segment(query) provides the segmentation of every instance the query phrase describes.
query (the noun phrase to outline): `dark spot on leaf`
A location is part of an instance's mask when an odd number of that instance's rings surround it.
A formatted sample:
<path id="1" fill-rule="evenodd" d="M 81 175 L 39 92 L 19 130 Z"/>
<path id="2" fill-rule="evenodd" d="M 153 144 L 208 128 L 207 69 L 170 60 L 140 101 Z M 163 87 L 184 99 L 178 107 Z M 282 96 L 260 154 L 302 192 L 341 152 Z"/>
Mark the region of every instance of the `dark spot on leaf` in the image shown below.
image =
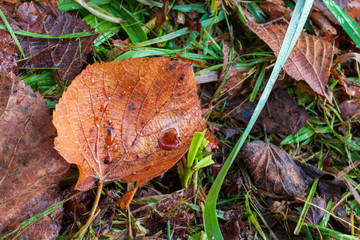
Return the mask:
<path id="1" fill-rule="evenodd" d="M 170 64 L 167 70 L 169 71 L 173 71 L 175 69 L 177 64 L 175 63 L 171 63 L 173 64 Z"/>
<path id="2" fill-rule="evenodd" d="M 128 108 L 130 109 L 128 110 L 134 110 L 135 109 L 135 105 L 134 104 L 130 104 Z"/>

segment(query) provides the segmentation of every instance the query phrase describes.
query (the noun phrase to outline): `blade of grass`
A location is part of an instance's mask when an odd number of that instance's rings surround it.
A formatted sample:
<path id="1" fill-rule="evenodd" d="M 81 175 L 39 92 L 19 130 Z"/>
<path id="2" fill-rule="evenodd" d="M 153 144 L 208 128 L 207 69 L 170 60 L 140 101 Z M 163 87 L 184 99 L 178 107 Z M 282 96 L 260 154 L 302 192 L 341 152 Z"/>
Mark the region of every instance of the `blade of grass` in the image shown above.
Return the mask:
<path id="1" fill-rule="evenodd" d="M 147 36 L 144 30 L 141 25 L 141 23 L 134 15 L 134 14 L 125 8 L 118 2 L 112 1 L 110 4 L 104 5 L 104 9 L 116 16 L 120 17 L 122 19 L 126 19 L 126 23 L 120 23 L 121 27 L 125 30 L 129 37 L 132 43 L 134 44 L 146 41 L 147 40 Z"/>
<path id="2" fill-rule="evenodd" d="M 295 229 L 294 232 L 295 235 L 298 235 L 303 225 L 308 211 L 311 205 L 308 203 L 311 203 L 313 198 L 315 194 L 318 183 L 318 181 L 320 180 L 316 179 L 313 184 L 309 192 L 309 194 L 307 198 L 307 200 L 303 208 L 299 219 Z"/>
<path id="3" fill-rule="evenodd" d="M 28 32 L 23 30 L 19 30 L 11 28 L 12 32 L 18 35 L 26 36 L 38 38 L 55 39 L 70 38 L 74 38 L 85 37 L 95 35 L 95 33 L 89 32 L 83 32 L 73 33 L 61 35 L 53 35 L 43 34 Z M 7 27 L 4 25 L 0 24 L 0 29 L 8 31 Z"/>
<path id="4" fill-rule="evenodd" d="M 225 162 L 220 172 L 214 182 L 208 194 L 205 205 L 204 215 L 205 229 L 209 236 L 219 240 L 223 239 L 216 215 L 216 204 L 220 189 L 222 184 L 229 169 L 240 150 L 265 104 L 281 70 L 296 42 L 300 34 L 308 16 L 312 6 L 313 0 L 299 0 L 296 4 L 288 29 L 273 70 L 267 84 L 251 118 L 248 125 Z"/>
<path id="5" fill-rule="evenodd" d="M 105 10 L 99 7 L 93 3 L 89 2 L 85 2 L 84 0 L 73 0 L 83 7 L 88 11 L 101 19 L 105 20 L 109 22 L 118 23 L 124 23 L 125 21 L 120 18 L 114 16 Z"/>
<path id="6" fill-rule="evenodd" d="M 258 92 L 261 84 L 265 75 L 266 69 L 266 64 L 261 70 L 258 78 L 255 85 L 249 100 L 250 102 L 254 102 L 256 98 Z"/>
<path id="7" fill-rule="evenodd" d="M 309 227 L 314 228 L 315 228 L 315 226 L 320 230 L 322 234 L 333 237 L 337 239 L 344 240 L 357 240 L 360 239 L 356 236 L 353 236 L 341 233 L 337 231 L 333 230 L 330 228 L 324 227 L 319 225 L 315 225 L 307 223 L 305 223 L 303 224 Z"/>
<path id="8" fill-rule="evenodd" d="M 360 27 L 343 9 L 337 4 L 332 0 L 323 0 L 324 3 L 332 13 L 341 25 L 342 27 L 347 33 L 359 48 L 360 46 Z"/>
<path id="9" fill-rule="evenodd" d="M 59 10 L 62 12 L 81 9 L 84 8 L 79 4 L 71 0 L 59 0 L 58 5 Z M 90 2 L 97 5 L 102 5 L 107 4 L 112 0 L 90 0 Z"/>

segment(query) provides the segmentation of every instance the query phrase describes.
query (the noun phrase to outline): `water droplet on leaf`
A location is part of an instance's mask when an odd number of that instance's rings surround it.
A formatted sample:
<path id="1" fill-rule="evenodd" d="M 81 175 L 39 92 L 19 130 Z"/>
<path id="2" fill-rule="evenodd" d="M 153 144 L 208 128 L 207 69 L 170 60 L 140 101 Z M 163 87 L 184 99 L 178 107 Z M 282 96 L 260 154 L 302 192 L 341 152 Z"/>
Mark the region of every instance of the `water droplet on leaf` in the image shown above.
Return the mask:
<path id="1" fill-rule="evenodd" d="M 169 128 L 161 133 L 160 136 L 159 140 L 158 140 L 160 148 L 164 149 L 165 150 L 172 150 L 177 148 L 180 144 L 180 142 L 178 138 L 178 134 L 175 128 Z"/>

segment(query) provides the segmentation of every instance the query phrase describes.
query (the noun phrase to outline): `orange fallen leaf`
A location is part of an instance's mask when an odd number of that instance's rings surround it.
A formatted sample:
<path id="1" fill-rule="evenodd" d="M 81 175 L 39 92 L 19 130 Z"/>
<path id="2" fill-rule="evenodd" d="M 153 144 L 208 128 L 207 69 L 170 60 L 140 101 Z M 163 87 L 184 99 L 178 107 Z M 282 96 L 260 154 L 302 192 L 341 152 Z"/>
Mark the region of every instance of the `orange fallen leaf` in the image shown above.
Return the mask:
<path id="1" fill-rule="evenodd" d="M 293 78 L 297 80 L 305 80 L 314 91 L 320 95 L 325 97 L 331 104 L 332 100 L 332 94 L 325 89 L 326 83 L 328 82 L 332 60 L 334 53 L 334 49 L 332 45 L 324 40 L 308 34 L 302 33 L 284 65 L 285 71 Z M 264 41 L 265 41 L 274 52 L 276 56 L 278 55 L 288 26 L 279 24 L 272 24 L 262 25 L 250 22 L 248 24 L 250 29 Z"/>
<path id="2" fill-rule="evenodd" d="M 84 191 L 92 188 L 98 182 L 103 183 L 117 180 L 121 182 L 136 182 L 138 186 L 163 173 L 173 166 L 188 150 L 194 131 L 201 131 L 205 125 L 202 117 L 193 70 L 190 64 L 177 61 L 173 61 L 169 58 L 159 58 L 137 58 L 108 63 L 96 63 L 86 68 L 72 83 L 59 102 L 54 113 L 54 118 L 53 122 L 57 129 L 58 135 L 55 140 L 55 147 L 68 162 L 77 164 L 80 174 L 76 189 Z"/>

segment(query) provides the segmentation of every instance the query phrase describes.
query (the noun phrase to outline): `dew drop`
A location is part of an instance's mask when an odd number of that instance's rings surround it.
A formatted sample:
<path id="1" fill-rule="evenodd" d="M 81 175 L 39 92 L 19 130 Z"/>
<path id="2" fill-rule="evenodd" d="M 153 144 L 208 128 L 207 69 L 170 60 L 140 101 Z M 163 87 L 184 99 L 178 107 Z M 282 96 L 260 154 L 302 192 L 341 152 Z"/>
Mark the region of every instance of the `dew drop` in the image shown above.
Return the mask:
<path id="1" fill-rule="evenodd" d="M 108 155 L 105 157 L 104 162 L 106 164 L 110 164 L 112 162 L 112 158 L 109 152 Z"/>
<path id="2" fill-rule="evenodd" d="M 113 148 L 113 152 L 117 152 L 119 148 L 118 145 L 114 145 Z"/>
<path id="3" fill-rule="evenodd" d="M 106 144 L 111 145 L 115 142 L 116 134 L 111 127 L 107 127 L 108 133 L 107 132 L 107 137 L 105 139 Z"/>
<path id="4" fill-rule="evenodd" d="M 108 105 L 108 102 L 105 102 L 101 105 L 100 110 L 101 112 L 105 112 Z"/>
<path id="5" fill-rule="evenodd" d="M 175 128 L 171 128 L 167 129 L 161 133 L 158 141 L 159 143 L 160 148 L 164 149 L 165 150 L 172 150 L 177 148 L 181 144 L 178 138 L 178 134 Z"/>

